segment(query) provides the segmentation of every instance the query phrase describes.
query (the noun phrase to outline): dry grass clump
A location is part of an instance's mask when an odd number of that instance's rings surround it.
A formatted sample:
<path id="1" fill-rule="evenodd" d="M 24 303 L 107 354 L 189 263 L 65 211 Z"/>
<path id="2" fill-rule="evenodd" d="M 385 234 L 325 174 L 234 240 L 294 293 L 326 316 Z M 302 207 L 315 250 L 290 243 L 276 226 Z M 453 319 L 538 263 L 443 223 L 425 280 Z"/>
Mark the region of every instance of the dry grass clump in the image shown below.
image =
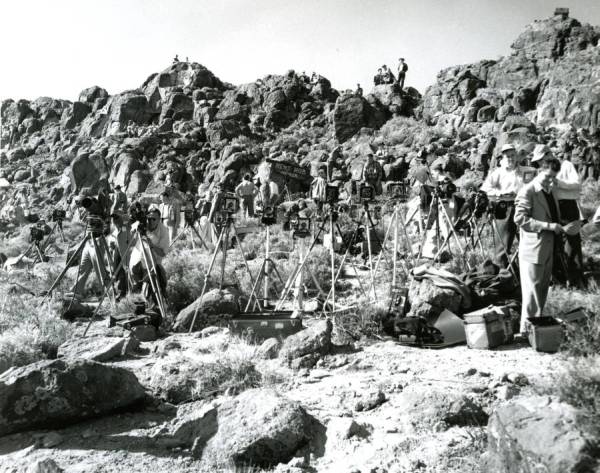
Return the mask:
<path id="1" fill-rule="evenodd" d="M 172 310 L 176 313 L 190 304 L 199 297 L 204 283 L 205 271 L 208 267 L 210 257 L 205 250 L 193 250 L 184 248 L 182 249 L 175 249 L 170 252 L 164 260 L 163 264 L 168 275 L 167 290 L 167 300 Z"/>
<path id="2" fill-rule="evenodd" d="M 44 359 L 56 357 L 57 348 L 71 336 L 73 329 L 69 323 L 59 318 L 59 308 L 57 303 L 49 302 L 39 306 L 39 301 L 34 300 L 29 296 L 4 294 L 0 298 L 0 373 L 13 366 L 21 366 Z"/>

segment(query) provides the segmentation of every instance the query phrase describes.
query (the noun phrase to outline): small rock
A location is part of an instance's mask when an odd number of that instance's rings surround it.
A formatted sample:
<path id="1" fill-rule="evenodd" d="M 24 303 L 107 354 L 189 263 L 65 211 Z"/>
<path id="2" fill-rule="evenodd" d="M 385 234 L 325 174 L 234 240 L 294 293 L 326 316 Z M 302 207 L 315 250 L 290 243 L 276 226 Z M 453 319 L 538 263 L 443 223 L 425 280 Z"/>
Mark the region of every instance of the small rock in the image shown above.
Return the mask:
<path id="1" fill-rule="evenodd" d="M 151 325 L 140 325 L 132 327 L 131 331 L 131 335 L 135 338 L 141 342 L 145 342 L 154 341 L 158 339 L 157 331 L 155 327 Z"/>
<path id="2" fill-rule="evenodd" d="M 358 412 L 362 411 L 366 411 L 374 409 L 385 402 L 386 400 L 385 394 L 380 390 L 369 393 L 354 404 L 354 410 Z"/>
<path id="3" fill-rule="evenodd" d="M 463 374 L 468 377 L 468 376 L 472 376 L 476 374 L 477 373 L 477 369 L 474 368 L 470 368 Z"/>
<path id="4" fill-rule="evenodd" d="M 497 399 L 504 401 L 510 400 L 516 396 L 520 393 L 520 389 L 516 386 L 512 385 L 500 385 L 495 391 L 495 395 Z"/>
<path id="5" fill-rule="evenodd" d="M 91 429 L 87 429 L 81 434 L 82 438 L 88 439 L 95 436 L 95 432 Z"/>
<path id="6" fill-rule="evenodd" d="M 514 373 L 509 373 L 504 375 L 502 379 L 502 381 L 506 381 L 519 386 L 526 386 L 530 384 L 528 379 L 527 376 L 521 373 L 516 373 L 512 372 Z"/>
<path id="7" fill-rule="evenodd" d="M 263 342 L 257 349 L 257 356 L 261 359 L 273 359 L 277 357 L 281 343 L 277 338 L 272 337 L 265 340 Z"/>

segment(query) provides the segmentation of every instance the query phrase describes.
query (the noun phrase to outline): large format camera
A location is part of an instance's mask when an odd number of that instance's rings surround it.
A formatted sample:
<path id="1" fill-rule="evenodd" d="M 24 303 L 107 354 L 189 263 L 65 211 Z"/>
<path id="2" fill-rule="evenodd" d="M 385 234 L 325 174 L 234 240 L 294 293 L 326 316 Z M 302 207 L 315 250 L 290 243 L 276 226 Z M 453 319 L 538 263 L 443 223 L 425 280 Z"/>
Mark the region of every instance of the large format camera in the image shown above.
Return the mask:
<path id="1" fill-rule="evenodd" d="M 142 206 L 137 203 L 129 207 L 128 211 L 130 224 L 132 225 L 137 222 L 137 231 L 142 235 L 146 234 L 147 224 L 147 219 L 146 214 Z"/>
<path id="2" fill-rule="evenodd" d="M 433 193 L 443 200 L 447 200 L 451 198 L 457 192 L 457 188 L 455 184 L 450 181 L 444 181 L 437 184 L 433 189 Z"/>
<path id="3" fill-rule="evenodd" d="M 54 208 L 51 215 L 51 219 L 53 222 L 62 223 L 62 222 L 66 217 L 66 211 L 63 209 L 58 208 Z"/>
<path id="4" fill-rule="evenodd" d="M 43 226 L 36 224 L 37 225 L 32 225 L 30 228 L 30 242 L 37 244 L 39 244 L 44 238 L 48 233 Z"/>
<path id="5" fill-rule="evenodd" d="M 277 207 L 273 206 L 268 206 L 259 210 L 260 217 L 261 219 L 261 223 L 265 225 L 272 225 L 277 223 Z"/>

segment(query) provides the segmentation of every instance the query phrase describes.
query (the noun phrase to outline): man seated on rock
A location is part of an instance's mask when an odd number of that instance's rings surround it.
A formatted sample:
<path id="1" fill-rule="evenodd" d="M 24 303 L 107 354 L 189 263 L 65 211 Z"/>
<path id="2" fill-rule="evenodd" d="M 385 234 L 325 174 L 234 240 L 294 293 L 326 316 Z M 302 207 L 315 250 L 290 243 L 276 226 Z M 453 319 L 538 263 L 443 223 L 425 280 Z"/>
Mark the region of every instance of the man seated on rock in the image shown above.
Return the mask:
<path id="1" fill-rule="evenodd" d="M 384 65 L 383 68 L 383 83 L 389 85 L 389 84 L 393 84 L 395 82 L 395 78 L 392 72 L 387 66 L 388 65 Z"/>
<path id="2" fill-rule="evenodd" d="M 240 207 L 242 211 L 242 215 L 245 217 L 247 216 L 253 219 L 254 215 L 254 200 L 257 194 L 258 194 L 258 190 L 251 178 L 250 174 L 245 174 L 241 183 L 236 187 L 235 192 L 240 200 Z"/>
<path id="3" fill-rule="evenodd" d="M 132 250 L 129 263 L 129 267 L 133 284 L 132 290 L 136 292 L 143 290 L 144 296 L 150 308 L 157 304 L 157 298 L 152 289 L 149 279 L 152 269 L 152 260 L 153 258 L 156 270 L 156 274 L 152 273 L 152 277 L 158 282 L 158 286 L 164 298 L 166 297 L 167 275 L 161 263 L 168 252 L 170 243 L 168 231 L 160 220 L 160 209 L 154 204 L 148 208 L 146 215 L 147 223 L 145 236 L 132 235 L 137 240 Z M 132 231 L 137 232 L 139 224 L 135 222 L 132 226 Z"/>
<path id="4" fill-rule="evenodd" d="M 500 167 L 496 168 L 488 175 L 481 188 L 494 203 L 494 220 L 496 248 L 495 247 L 496 262 L 506 268 L 509 263 L 509 256 L 511 252 L 517 229 L 514 222 L 515 204 L 515 197 L 524 184 L 522 168 L 517 163 L 517 152 L 513 144 L 504 144 L 501 149 L 502 156 Z"/>

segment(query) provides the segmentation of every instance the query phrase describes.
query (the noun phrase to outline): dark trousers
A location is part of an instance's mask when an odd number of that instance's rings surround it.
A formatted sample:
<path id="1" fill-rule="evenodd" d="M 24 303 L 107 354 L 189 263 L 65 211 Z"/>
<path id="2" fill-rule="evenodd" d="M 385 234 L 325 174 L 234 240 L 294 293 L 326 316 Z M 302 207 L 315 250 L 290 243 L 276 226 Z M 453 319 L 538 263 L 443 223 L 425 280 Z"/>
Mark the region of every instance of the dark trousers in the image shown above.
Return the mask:
<path id="1" fill-rule="evenodd" d="M 581 237 L 579 233 L 575 235 L 565 235 L 563 248 L 556 248 L 561 264 L 557 264 L 557 279 L 562 282 L 566 282 L 572 286 L 582 286 L 584 282 L 583 273 L 583 259 Z M 580 220 L 579 209 L 575 200 L 559 200 L 559 208 L 562 221 L 567 223 Z"/>
<path id="2" fill-rule="evenodd" d="M 405 75 L 407 75 L 403 72 L 399 72 L 398 75 L 397 82 L 400 88 L 400 90 L 403 90 L 405 79 Z"/>
<path id="3" fill-rule="evenodd" d="M 513 244 L 517 233 L 517 227 L 514 221 L 515 208 L 513 203 L 507 208 L 507 218 L 503 219 L 495 219 L 494 224 L 496 228 L 496 232 L 494 232 L 495 250 L 495 258 L 497 263 L 503 267 L 508 267 Z"/>

